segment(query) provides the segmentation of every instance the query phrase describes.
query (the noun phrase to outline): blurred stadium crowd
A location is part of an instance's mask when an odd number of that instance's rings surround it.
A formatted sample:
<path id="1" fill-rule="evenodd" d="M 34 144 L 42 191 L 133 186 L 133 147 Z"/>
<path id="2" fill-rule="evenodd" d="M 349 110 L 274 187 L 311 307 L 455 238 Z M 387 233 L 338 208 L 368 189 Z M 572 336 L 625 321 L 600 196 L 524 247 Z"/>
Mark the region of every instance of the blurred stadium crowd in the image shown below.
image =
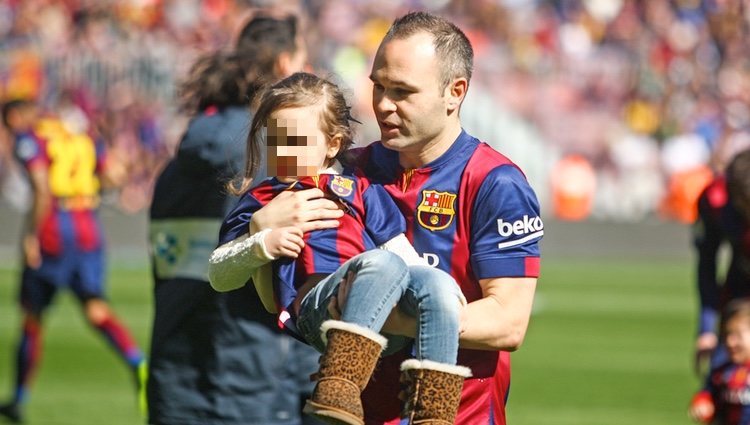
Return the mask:
<path id="1" fill-rule="evenodd" d="M 750 146 L 750 57 L 747 53 L 750 1 L 738 0 L 220 0 L 6 0 L 0 3 L 0 101 L 28 97 L 61 114 L 70 125 L 88 128 L 102 136 L 129 166 L 130 180 L 116 201 L 124 210 L 137 211 L 147 207 L 155 174 L 173 151 L 186 122 L 176 107 L 175 86 L 199 53 L 231 46 L 235 33 L 257 8 L 275 8 L 301 16 L 313 68 L 347 86 L 356 105 L 354 115 L 364 122 L 357 137 L 361 144 L 376 139 L 378 132 L 371 115 L 369 69 L 377 45 L 393 18 L 407 11 L 422 9 L 445 15 L 464 29 L 475 47 L 475 72 L 461 119 L 468 131 L 492 144 L 522 166 L 539 195 L 546 214 L 572 220 L 590 218 L 632 221 L 656 216 L 690 223 L 694 217 L 694 200 L 714 173 L 720 172 L 733 153 Z M 6 201 L 22 205 L 22 184 L 13 170 L 8 143 L 0 144 L 0 172 Z"/>

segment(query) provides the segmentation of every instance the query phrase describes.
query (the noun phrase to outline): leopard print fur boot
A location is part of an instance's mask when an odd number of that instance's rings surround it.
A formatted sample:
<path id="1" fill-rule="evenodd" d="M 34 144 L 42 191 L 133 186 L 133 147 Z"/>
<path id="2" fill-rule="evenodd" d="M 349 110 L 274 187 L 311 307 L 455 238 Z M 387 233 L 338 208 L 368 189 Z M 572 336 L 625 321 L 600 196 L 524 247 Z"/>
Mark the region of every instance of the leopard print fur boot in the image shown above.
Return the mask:
<path id="1" fill-rule="evenodd" d="M 402 418 L 407 418 L 410 425 L 453 425 L 455 421 L 462 391 L 464 379 L 471 376 L 471 370 L 466 367 L 440 363 L 427 360 L 408 359 L 401 364 L 401 382 L 407 386 L 400 396 L 405 403 Z"/>
<path id="2" fill-rule="evenodd" d="M 360 394 L 367 384 L 387 341 L 385 337 L 369 329 L 354 324 L 331 320 L 322 323 L 321 330 L 325 342 L 327 340 L 326 349 L 320 359 L 320 368 L 316 376 L 317 383 L 310 400 L 306 402 L 303 412 L 311 415 L 326 423 L 360 425 L 364 425 L 364 414 Z"/>

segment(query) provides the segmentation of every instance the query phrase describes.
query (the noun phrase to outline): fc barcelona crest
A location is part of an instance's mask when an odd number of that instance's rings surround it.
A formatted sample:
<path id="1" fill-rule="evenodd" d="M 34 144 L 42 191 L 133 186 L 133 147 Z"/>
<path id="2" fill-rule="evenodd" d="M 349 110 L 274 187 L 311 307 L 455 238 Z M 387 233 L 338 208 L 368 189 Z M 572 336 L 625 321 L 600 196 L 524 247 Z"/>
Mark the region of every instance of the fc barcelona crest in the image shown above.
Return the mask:
<path id="1" fill-rule="evenodd" d="M 330 182 L 330 187 L 333 192 L 340 197 L 348 197 L 353 191 L 354 181 L 351 179 L 337 175 Z"/>
<path id="2" fill-rule="evenodd" d="M 453 193 L 445 192 L 440 192 L 433 190 L 422 190 L 422 199 L 417 209 L 417 217 L 419 224 L 423 227 L 433 231 L 441 230 L 447 228 L 452 222 L 455 215 L 455 202 L 457 195 Z"/>

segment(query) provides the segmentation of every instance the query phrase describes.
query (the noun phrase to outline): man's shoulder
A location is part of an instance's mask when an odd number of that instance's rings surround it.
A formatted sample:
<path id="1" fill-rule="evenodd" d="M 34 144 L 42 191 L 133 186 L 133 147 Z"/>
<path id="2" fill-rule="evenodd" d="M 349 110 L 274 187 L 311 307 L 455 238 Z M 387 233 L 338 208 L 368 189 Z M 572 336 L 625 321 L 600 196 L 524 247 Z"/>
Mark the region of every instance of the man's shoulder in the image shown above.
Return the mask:
<path id="1" fill-rule="evenodd" d="M 464 177 L 470 185 L 480 185 L 491 182 L 496 183 L 514 183 L 527 184 L 525 175 L 519 166 L 510 159 L 484 142 L 479 142 L 466 164 Z"/>

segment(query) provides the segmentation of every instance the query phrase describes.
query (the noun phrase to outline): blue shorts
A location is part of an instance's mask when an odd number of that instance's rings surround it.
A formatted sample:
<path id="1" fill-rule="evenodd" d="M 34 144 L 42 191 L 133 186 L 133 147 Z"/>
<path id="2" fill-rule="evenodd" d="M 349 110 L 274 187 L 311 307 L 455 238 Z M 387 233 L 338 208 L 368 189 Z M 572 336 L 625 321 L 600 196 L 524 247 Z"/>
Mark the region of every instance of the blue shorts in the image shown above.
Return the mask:
<path id="1" fill-rule="evenodd" d="M 39 314 L 43 312 L 52 302 L 59 289 L 69 288 L 81 302 L 91 299 L 104 299 L 104 253 L 102 249 L 89 252 L 80 252 L 59 256 L 43 256 L 42 265 L 37 269 L 25 267 L 22 273 L 20 300 L 23 307 L 28 311 Z"/>

